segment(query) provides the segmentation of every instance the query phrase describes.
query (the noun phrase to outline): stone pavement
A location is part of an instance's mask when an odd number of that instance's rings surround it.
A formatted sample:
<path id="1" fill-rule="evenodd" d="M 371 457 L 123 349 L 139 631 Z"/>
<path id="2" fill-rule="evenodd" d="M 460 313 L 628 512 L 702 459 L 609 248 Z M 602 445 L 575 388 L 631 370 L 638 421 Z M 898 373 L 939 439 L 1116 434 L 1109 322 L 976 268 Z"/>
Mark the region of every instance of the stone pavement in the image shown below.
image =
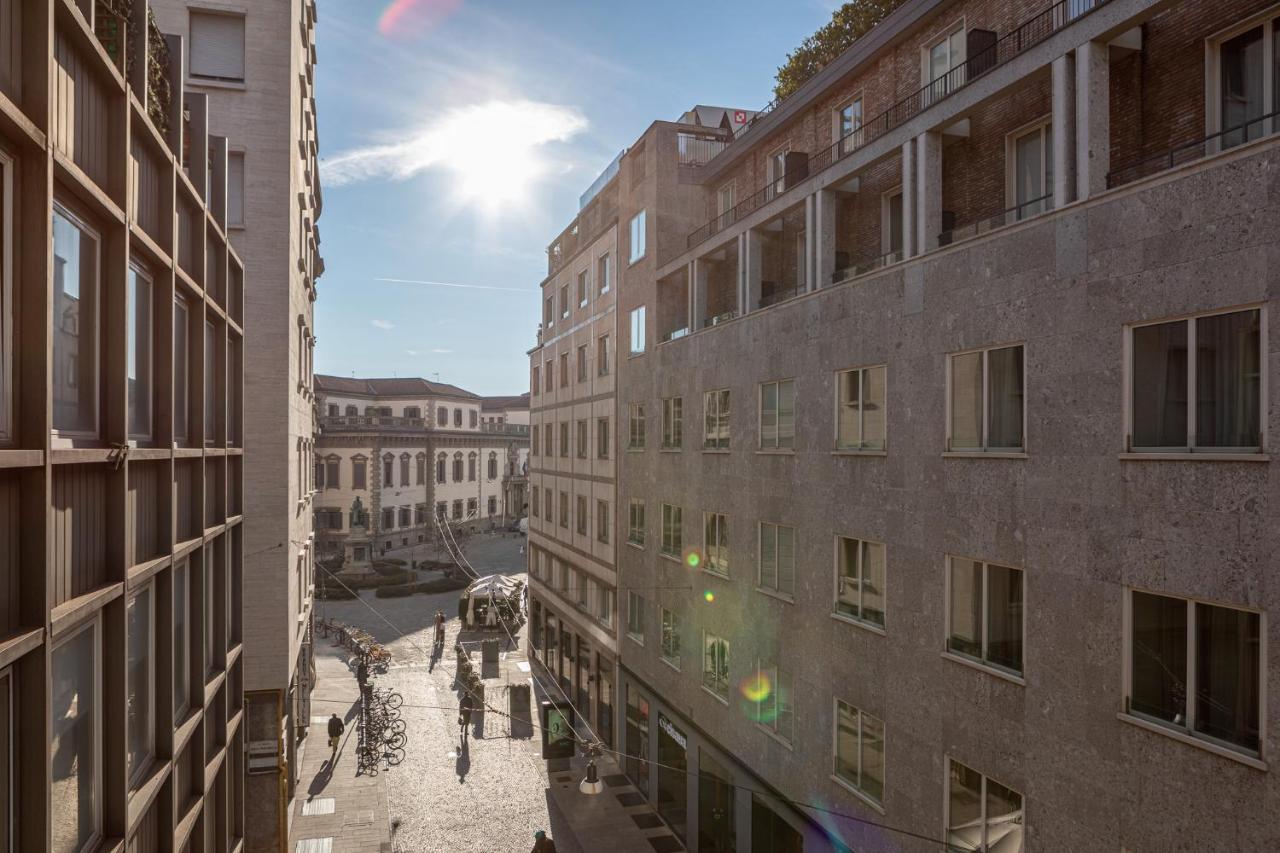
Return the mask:
<path id="1" fill-rule="evenodd" d="M 359 601 L 320 602 L 317 616 L 363 627 L 393 650 L 393 666 L 374 682 L 401 692 L 408 739 L 404 763 L 374 777 L 384 791 L 395 851 L 519 853 L 531 849 L 535 829 L 546 829 L 561 853 L 644 853 L 683 849 L 608 758 L 597 764 L 607 789 L 597 797 L 580 794 L 578 784 L 585 774 L 585 758 L 573 758 L 568 770 L 550 773 L 540 755 L 540 737 L 529 726 L 493 710 L 475 714 L 468 738 L 459 738 L 453 646 L 462 627 L 457 617 L 457 593 L 380 600 L 367 591 Z M 521 631 L 517 647 L 504 649 L 497 671 L 485 672 L 486 704 L 497 711 L 508 711 L 507 686 L 532 680 Z M 521 574 L 525 562 L 518 552 L 519 540 L 478 537 L 467 549 L 477 570 Z M 321 669 L 321 660 L 338 657 L 339 651 L 320 638 L 317 645 L 318 682 L 312 703 L 315 716 L 332 711 L 332 666 Z M 448 616 L 445 653 L 440 660 L 431 657 L 431 619 L 438 608 Z M 303 817 L 295 822 L 295 830 L 318 818 Z M 543 698 L 541 685 L 534 685 L 534 700 Z M 470 630 L 461 636 L 468 641 L 479 636 Z M 354 700 L 354 682 L 348 687 Z"/>

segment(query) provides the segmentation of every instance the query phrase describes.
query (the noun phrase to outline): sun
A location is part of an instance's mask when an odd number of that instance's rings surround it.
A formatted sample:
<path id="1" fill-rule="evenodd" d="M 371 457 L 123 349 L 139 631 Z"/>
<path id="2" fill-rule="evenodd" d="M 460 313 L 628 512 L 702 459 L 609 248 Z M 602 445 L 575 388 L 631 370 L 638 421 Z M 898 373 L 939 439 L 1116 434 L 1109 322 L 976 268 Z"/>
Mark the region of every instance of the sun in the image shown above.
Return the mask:
<path id="1" fill-rule="evenodd" d="M 440 163 L 455 176 L 454 191 L 460 202 L 471 206 L 489 209 L 519 205 L 529 200 L 532 186 L 548 168 L 536 150 L 555 134 L 537 125 L 546 118 L 519 105 L 499 101 L 475 105 L 453 112 L 439 129 Z"/>

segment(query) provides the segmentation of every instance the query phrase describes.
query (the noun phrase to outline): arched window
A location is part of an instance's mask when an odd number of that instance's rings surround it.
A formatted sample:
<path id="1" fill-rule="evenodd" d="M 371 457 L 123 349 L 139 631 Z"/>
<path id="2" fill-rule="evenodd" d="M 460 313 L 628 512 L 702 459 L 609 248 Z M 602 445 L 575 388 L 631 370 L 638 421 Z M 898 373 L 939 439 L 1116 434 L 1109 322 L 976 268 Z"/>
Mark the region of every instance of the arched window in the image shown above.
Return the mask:
<path id="1" fill-rule="evenodd" d="M 358 407 L 352 404 L 348 404 L 345 408 L 345 415 L 349 417 L 353 417 L 358 416 L 359 412 Z"/>
<path id="2" fill-rule="evenodd" d="M 390 487 L 394 485 L 394 457 L 392 453 L 388 453 L 383 456 L 383 478 L 382 487 Z"/>
<path id="3" fill-rule="evenodd" d="M 436 483 L 441 484 L 446 483 L 446 470 L 447 458 L 445 453 L 441 452 L 437 457 L 436 470 Z"/>
<path id="4" fill-rule="evenodd" d="M 399 473 L 401 486 L 408 486 L 410 482 L 409 465 L 411 456 L 406 452 L 401 454 L 400 459 L 400 471 Z"/>
<path id="5" fill-rule="evenodd" d="M 416 477 L 415 481 L 416 485 L 423 485 L 425 482 L 425 474 L 426 454 L 420 451 L 416 456 Z"/>
<path id="6" fill-rule="evenodd" d="M 474 482 L 477 477 L 477 453 L 471 452 L 468 458 L 468 481 Z"/>
<path id="7" fill-rule="evenodd" d="M 459 408 L 454 408 L 454 427 L 461 428 L 463 424 L 462 417 L 462 410 Z"/>
<path id="8" fill-rule="evenodd" d="M 448 426 L 448 409 L 442 406 L 437 409 L 437 426 Z"/>
<path id="9" fill-rule="evenodd" d="M 455 452 L 453 463 L 453 482 L 463 482 L 463 457 L 461 452 Z"/>
<path id="10" fill-rule="evenodd" d="M 412 418 L 416 419 L 421 417 L 421 408 L 414 406 L 404 408 L 404 418 Z"/>
<path id="11" fill-rule="evenodd" d="M 491 451 L 489 455 L 488 464 L 488 479 L 493 480 L 497 479 L 498 463 L 496 451 Z"/>

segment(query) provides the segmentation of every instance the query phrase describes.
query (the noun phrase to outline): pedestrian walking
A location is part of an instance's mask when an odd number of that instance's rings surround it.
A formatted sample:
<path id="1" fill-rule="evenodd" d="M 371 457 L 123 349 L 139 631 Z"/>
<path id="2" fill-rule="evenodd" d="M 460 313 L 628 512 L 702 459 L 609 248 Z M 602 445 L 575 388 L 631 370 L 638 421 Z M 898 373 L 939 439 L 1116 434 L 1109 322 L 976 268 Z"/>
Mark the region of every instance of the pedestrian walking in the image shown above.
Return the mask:
<path id="1" fill-rule="evenodd" d="M 460 699 L 459 708 L 459 720 L 461 738 L 465 741 L 468 736 L 468 732 L 471 722 L 471 718 L 475 703 L 469 691 L 465 689 Z"/>
<path id="2" fill-rule="evenodd" d="M 345 725 L 335 712 L 328 721 L 327 728 L 331 749 L 330 766 L 332 767 L 336 762 L 336 756 L 342 736 L 345 730 Z"/>
<path id="3" fill-rule="evenodd" d="M 556 848 L 553 840 L 547 837 L 546 832 L 540 829 L 534 833 L 535 843 L 530 853 L 556 853 Z"/>
<path id="4" fill-rule="evenodd" d="M 442 610 L 438 609 L 434 617 L 435 635 L 434 644 L 439 649 L 443 648 L 445 641 L 445 618 Z"/>

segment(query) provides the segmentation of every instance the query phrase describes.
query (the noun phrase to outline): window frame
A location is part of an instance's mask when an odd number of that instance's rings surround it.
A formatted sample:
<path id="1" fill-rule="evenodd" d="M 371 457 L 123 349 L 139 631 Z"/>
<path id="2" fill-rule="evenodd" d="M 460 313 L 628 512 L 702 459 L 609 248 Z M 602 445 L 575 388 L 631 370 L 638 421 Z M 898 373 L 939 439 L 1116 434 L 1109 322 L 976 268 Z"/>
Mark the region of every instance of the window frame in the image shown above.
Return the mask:
<path id="1" fill-rule="evenodd" d="M 681 671 L 681 632 L 680 617 L 678 613 L 662 606 L 661 611 L 659 657 L 662 662 L 677 671 Z M 669 638 L 674 641 L 669 643 Z M 674 649 L 674 654 L 669 653 Z"/>
<path id="2" fill-rule="evenodd" d="M 159 586 L 149 581 L 131 592 L 126 602 L 126 697 L 129 693 L 127 660 L 128 650 L 128 609 L 145 593 L 147 597 L 147 617 L 148 631 L 146 655 L 148 671 L 148 704 L 146 742 L 146 755 L 137 767 L 129 767 L 131 759 L 128 734 L 126 730 L 126 763 L 127 787 L 130 792 L 136 790 L 155 760 L 158 704 L 157 699 L 157 670 L 155 654 L 157 626 L 156 613 L 156 598 Z M 126 727 L 128 715 L 128 704 L 126 700 Z"/>
<path id="3" fill-rule="evenodd" d="M 1272 70 L 1280 60 L 1276 52 L 1276 40 L 1280 35 L 1280 27 L 1275 26 L 1280 19 L 1280 7 L 1272 6 L 1261 12 L 1211 34 L 1204 39 L 1205 61 L 1205 137 L 1214 137 L 1206 143 L 1206 155 L 1210 156 L 1240 145 L 1267 137 L 1276 131 L 1280 116 L 1254 121 L 1262 125 L 1257 137 L 1249 138 L 1249 124 L 1242 128 L 1244 139 L 1226 147 L 1222 147 L 1221 82 L 1221 50 L 1222 44 L 1255 28 L 1262 28 L 1262 47 L 1261 60 L 1264 71 L 1262 75 L 1264 109 L 1262 116 L 1273 115 L 1280 107 L 1280 91 L 1276 90 L 1277 76 Z"/>
<path id="4" fill-rule="evenodd" d="M 55 193 L 51 211 L 51 234 L 49 250 L 53 258 L 52 217 L 61 216 L 94 241 L 95 249 L 94 272 L 94 305 L 91 319 L 94 331 L 93 351 L 94 355 L 93 385 L 91 406 L 92 412 L 92 426 L 87 429 L 62 429 L 51 423 L 52 436 L 63 439 L 100 439 L 102 426 L 102 382 L 104 339 L 102 324 L 104 291 L 103 260 L 104 247 L 100 230 L 88 224 L 88 217 L 78 213 L 70 203 L 59 199 Z M 56 357 L 56 333 L 50 343 L 50 357 L 54 359 L 53 371 L 57 370 Z M 56 312 L 57 290 L 55 286 L 51 292 Z M 190 330 L 188 325 L 188 350 L 190 345 Z"/>
<path id="5" fill-rule="evenodd" d="M 148 326 L 145 343 L 146 357 L 146 377 L 145 401 L 147 430 L 134 432 L 132 420 L 133 406 L 128 399 L 128 388 L 126 387 L 126 435 L 136 446 L 137 442 L 150 442 L 156 434 L 156 374 L 155 343 L 156 334 L 155 313 L 155 280 L 144 263 L 131 256 L 126 274 L 126 297 L 130 296 L 130 284 L 127 278 L 131 275 L 146 282 Z M 128 331 L 131 326 L 136 340 L 139 334 L 134 320 L 137 304 L 131 305 L 126 298 L 126 364 L 133 353 L 128 340 Z M 132 299 L 137 302 L 138 290 L 135 286 Z M 126 385 L 128 381 L 126 366 Z"/>
<path id="6" fill-rule="evenodd" d="M 663 398 L 663 432 L 661 450 L 682 450 L 683 438 L 683 397 L 678 395 L 670 397 Z"/>
<path id="7" fill-rule="evenodd" d="M 600 460 L 608 460 L 610 457 L 610 439 L 609 418 L 605 416 L 596 418 L 596 458 Z"/>
<path id="8" fill-rule="evenodd" d="M 835 388 L 833 438 L 834 450 L 841 453 L 878 455 L 887 453 L 888 419 L 888 403 L 889 395 L 887 362 L 843 369 L 835 371 L 834 384 Z M 867 373 L 876 370 L 882 370 L 884 378 L 883 429 L 884 434 L 877 447 L 866 440 L 866 411 L 865 407 L 867 380 Z M 843 378 L 849 373 L 856 373 L 858 377 L 859 401 L 859 434 L 860 440 L 857 445 L 843 444 L 841 440 L 841 410 L 845 403 L 843 396 L 844 385 Z"/>
<path id="9" fill-rule="evenodd" d="M 643 451 L 646 447 L 646 423 L 645 402 L 629 403 L 628 414 L 628 451 Z"/>
<path id="10" fill-rule="evenodd" d="M 792 748 L 795 726 L 795 706 L 793 695 L 794 678 L 790 671 L 778 665 L 776 661 L 767 667 L 763 658 L 757 658 L 756 672 L 757 686 L 763 680 L 772 687 L 765 696 L 755 701 L 756 712 L 754 721 L 756 726 L 783 743 L 787 748 Z M 779 722 L 783 717 L 782 708 L 785 708 L 788 721 L 785 734 Z M 775 712 L 772 720 L 766 721 L 767 714 L 765 710 L 766 705 L 771 705 Z"/>
<path id="11" fill-rule="evenodd" d="M 627 637 L 641 646 L 645 645 L 644 629 L 645 611 L 645 600 L 633 590 L 628 590 L 628 610 L 627 619 L 624 631 Z M 638 627 L 638 632 L 632 629 Z"/>
<path id="12" fill-rule="evenodd" d="M 609 345 L 610 335 L 606 333 L 597 338 L 597 351 L 596 355 L 597 367 L 597 376 L 602 377 L 609 375 L 610 369 Z"/>
<path id="13" fill-rule="evenodd" d="M 834 108 L 832 112 L 832 138 L 834 143 L 839 144 L 838 156 L 842 156 L 854 150 L 860 145 L 861 130 L 865 122 L 865 103 L 863 90 L 858 90 Z M 844 122 L 844 112 L 851 109 L 856 105 L 856 115 L 851 122 L 853 126 L 848 134 L 842 133 Z M 860 140 L 855 142 L 845 143 L 845 139 L 852 139 L 856 137 Z"/>
<path id="14" fill-rule="evenodd" d="M 646 512 L 646 502 L 640 498 L 630 498 L 628 508 L 628 544 L 641 548 L 645 548 L 647 535 Z M 639 524 L 637 526 L 637 508 Z"/>
<path id="15" fill-rule="evenodd" d="M 1026 342 L 1021 340 L 973 348 L 947 353 L 945 368 L 946 402 L 945 419 L 945 453 L 964 455 L 984 455 L 996 458 L 1003 456 L 1023 457 L 1029 454 L 1028 427 L 1028 393 L 1029 375 Z M 989 353 L 1015 347 L 1022 348 L 1022 379 L 1021 446 L 1017 448 L 1003 447 L 991 448 L 989 442 L 991 413 L 990 396 Z M 980 446 L 959 448 L 953 445 L 954 388 L 954 362 L 957 357 L 981 353 L 982 358 L 981 373 L 982 422 L 981 426 L 982 438 Z"/>
<path id="16" fill-rule="evenodd" d="M 611 289 L 611 277 L 612 270 L 611 253 L 605 252 L 596 259 L 596 268 L 597 280 L 599 285 L 598 294 L 601 295 L 608 293 Z"/>
<path id="17" fill-rule="evenodd" d="M 635 264 L 644 258 L 647 253 L 647 209 L 642 209 L 632 217 L 629 223 L 629 265 Z"/>
<path id="18" fill-rule="evenodd" d="M 700 685 L 703 690 L 724 704 L 728 705 L 729 687 L 731 677 L 729 661 L 731 645 L 729 640 L 703 628 L 702 633 L 701 676 Z M 721 643 L 719 658 L 715 663 L 725 671 L 722 680 L 719 673 L 708 670 L 709 644 Z M 712 684 L 707 683 L 710 675 Z"/>
<path id="19" fill-rule="evenodd" d="M 889 560 L 887 543 L 862 537 L 846 536 L 837 533 L 834 538 L 832 617 L 836 619 L 883 634 L 887 632 Z M 884 620 L 880 623 L 865 617 L 866 608 L 863 603 L 863 588 L 866 583 L 865 559 L 863 545 L 878 545 L 882 550 L 884 562 L 885 587 L 881 594 L 884 602 L 882 614 Z M 857 543 L 856 560 L 859 604 L 857 616 L 840 610 L 840 592 L 841 582 L 846 576 L 842 573 L 843 543 L 846 541 Z"/>
<path id="20" fill-rule="evenodd" d="M 796 446 L 796 426 L 797 396 L 794 378 L 781 379 L 764 381 L 757 384 L 757 451 L 776 453 L 794 453 Z M 780 390 L 783 383 L 790 383 L 792 390 L 791 416 L 792 420 L 790 441 L 789 445 L 783 445 L 780 425 L 782 409 L 780 402 Z M 779 400 L 774 410 L 774 439 L 772 445 L 765 442 L 765 417 L 764 394 L 766 386 L 775 386 L 775 398 Z"/>
<path id="21" fill-rule="evenodd" d="M 1020 221 L 1053 209 L 1054 181 L 1052 143 L 1052 114 L 1048 113 L 1005 134 L 1005 208 L 1013 212 L 1013 221 Z M 1019 166 L 1017 159 L 1019 141 L 1034 133 L 1038 134 L 1042 160 L 1040 177 L 1044 185 L 1041 197 L 1019 202 L 1017 196 L 1017 177 Z M 1028 208 L 1027 212 L 1023 213 L 1023 208 Z"/>
<path id="22" fill-rule="evenodd" d="M 703 450 L 715 450 L 726 451 L 730 449 L 731 436 L 729 419 L 732 411 L 731 396 L 731 389 L 727 387 L 704 391 L 703 436 Z M 716 426 L 712 427 L 714 417 Z"/>
<path id="23" fill-rule="evenodd" d="M 757 569 L 756 588 L 759 592 L 793 602 L 795 591 L 797 546 L 798 542 L 797 527 L 775 522 L 757 521 Z M 780 551 L 778 530 L 788 529 L 791 533 L 791 590 L 784 590 L 781 584 Z M 763 574 L 764 558 L 763 533 L 766 526 L 774 528 L 774 546 L 773 550 L 774 574 L 774 586 L 765 585 Z"/>
<path id="24" fill-rule="evenodd" d="M 194 46 L 196 41 L 193 36 L 191 16 L 198 15 L 224 17 L 238 19 L 240 23 L 242 76 L 238 78 L 197 74 L 191 69 L 191 61 L 194 51 L 191 47 L 187 51 L 186 72 L 191 84 L 197 86 L 208 85 L 231 88 L 244 88 L 248 79 L 249 63 L 247 44 L 249 30 L 246 12 L 235 10 L 200 6 L 191 8 L 188 20 L 187 33 L 188 44 Z"/>
<path id="25" fill-rule="evenodd" d="M 4 149 L 0 147 L 0 337 L 0 357 L 4 360 L 0 370 L 0 444 L 10 445 L 15 441 L 13 379 L 14 375 L 13 342 L 13 326 L 14 234 L 18 226 L 14 213 L 15 161 Z"/>
<path id="26" fill-rule="evenodd" d="M 965 555 L 948 553 L 945 557 L 944 598 L 944 622 L 943 655 L 949 659 L 968 665 L 1025 686 L 1027 663 L 1027 571 L 1023 568 Z M 989 612 L 989 570 L 992 565 L 1020 573 L 1022 582 L 1021 593 L 1020 644 L 1021 670 L 1015 670 L 989 660 L 990 623 Z M 982 611 L 980 647 L 982 655 L 974 656 L 951 648 L 952 624 L 953 562 L 957 559 L 968 560 L 982 565 Z"/>
<path id="27" fill-rule="evenodd" d="M 1122 355 L 1123 452 L 1127 454 L 1197 456 L 1203 458 L 1220 458 L 1231 454 L 1262 458 L 1269 452 L 1267 438 L 1270 368 L 1267 350 L 1268 314 L 1265 303 L 1249 303 L 1242 305 L 1133 323 L 1124 325 Z M 1198 399 L 1196 359 L 1191 356 L 1196 352 L 1197 337 L 1196 324 L 1199 319 L 1255 310 L 1259 312 L 1259 440 L 1258 447 L 1230 447 L 1200 446 L 1195 443 L 1197 436 L 1196 416 Z M 1187 326 L 1187 446 L 1152 447 L 1138 446 L 1133 443 L 1135 409 L 1133 396 L 1135 391 L 1135 375 L 1133 334 L 1136 329 L 1181 322 Z"/>
<path id="28" fill-rule="evenodd" d="M 887 740 L 887 727 L 883 718 L 870 713 L 860 706 L 842 700 L 838 697 L 833 697 L 831 736 L 831 751 L 832 761 L 831 777 L 835 782 L 851 792 L 880 812 L 884 813 L 883 799 L 888 790 L 887 777 L 888 759 Z M 863 788 L 863 755 L 865 750 L 864 717 L 869 717 L 879 723 L 882 732 L 883 776 L 881 780 L 882 796 L 878 799 Z M 857 741 L 858 753 L 857 757 L 858 779 L 852 780 L 840 774 L 838 765 L 839 757 L 839 725 L 841 704 L 853 712 L 857 720 Z"/>
<path id="29" fill-rule="evenodd" d="M 93 733 L 92 753 L 94 757 L 93 768 L 93 831 L 88 840 L 80 847 L 78 851 L 95 850 L 105 837 L 103 793 L 104 789 L 103 686 L 103 613 L 99 610 L 81 624 L 49 644 L 48 672 L 53 679 L 53 660 L 56 653 L 61 647 L 70 643 L 87 631 L 92 632 L 94 697 L 92 729 Z"/>
<path id="30" fill-rule="evenodd" d="M 730 570 L 730 550 L 728 538 L 728 514 L 703 510 L 703 559 L 701 567 L 704 571 L 722 578 L 728 578 Z M 712 545 L 709 536 L 713 527 L 715 531 L 716 538 L 720 544 Z M 723 552 L 715 561 L 712 557 L 713 548 L 718 555 Z"/>
<path id="31" fill-rule="evenodd" d="M 682 559 L 683 545 L 683 506 L 661 503 L 661 517 L 662 531 L 659 550 L 659 554 L 664 557 L 678 560 Z M 668 530 L 669 526 L 672 535 L 668 538 Z M 669 539 L 675 547 L 669 547 Z"/>
<path id="32" fill-rule="evenodd" d="M 647 350 L 646 306 L 642 304 L 630 311 L 630 332 L 629 337 L 630 355 L 634 356 L 644 354 Z"/>
<path id="33" fill-rule="evenodd" d="M 961 74 L 958 81 L 948 81 L 949 85 L 942 86 L 942 92 L 934 92 L 932 84 L 944 78 L 957 68 L 967 63 L 970 58 L 967 54 L 967 21 L 963 16 L 946 27 L 941 29 L 938 36 L 923 44 L 921 48 L 921 88 L 927 90 L 922 93 L 923 103 L 932 104 L 963 87 L 966 81 L 967 74 Z M 945 42 L 948 46 L 948 59 L 947 70 L 938 76 L 931 76 L 930 61 L 932 49 Z M 966 39 L 964 43 L 964 55 L 958 64 L 951 53 L 950 40 L 958 33 Z"/>
<path id="34" fill-rule="evenodd" d="M 590 272 L 589 267 L 579 271 L 576 278 L 577 292 L 577 308 L 585 308 L 590 300 L 591 292 Z"/>
<path id="35" fill-rule="evenodd" d="M 1022 791 L 1005 784 L 968 764 L 959 761 L 949 754 L 944 754 L 945 761 L 943 767 L 943 815 L 944 819 L 943 838 L 943 847 L 947 850 L 956 849 L 946 840 L 951 828 L 951 764 L 955 763 L 979 775 L 981 780 L 980 791 L 980 813 L 979 820 L 982 827 L 982 837 L 976 848 L 972 848 L 973 853 L 988 853 L 990 846 L 987 840 L 988 817 L 987 812 L 988 782 L 992 781 L 1009 791 L 1018 794 L 1022 803 L 1022 825 L 1026 828 L 1027 797 Z"/>

